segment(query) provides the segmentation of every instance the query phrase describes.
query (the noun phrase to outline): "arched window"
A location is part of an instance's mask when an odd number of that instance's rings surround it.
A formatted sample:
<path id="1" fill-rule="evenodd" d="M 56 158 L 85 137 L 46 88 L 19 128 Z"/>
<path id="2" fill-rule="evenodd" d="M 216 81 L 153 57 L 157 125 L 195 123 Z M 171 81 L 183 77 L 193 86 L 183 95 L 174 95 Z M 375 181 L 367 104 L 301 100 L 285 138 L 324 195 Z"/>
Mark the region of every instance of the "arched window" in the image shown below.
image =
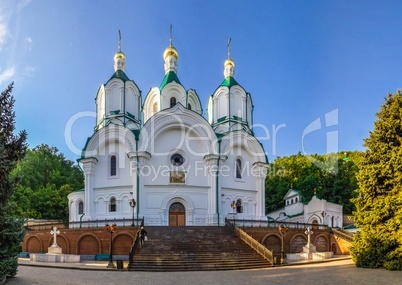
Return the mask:
<path id="1" fill-rule="evenodd" d="M 242 177 L 242 163 L 240 159 L 236 159 L 236 178 L 241 179 Z"/>
<path id="2" fill-rule="evenodd" d="M 176 104 L 176 98 L 175 97 L 171 97 L 170 100 L 170 107 L 174 107 Z"/>
<path id="3" fill-rule="evenodd" d="M 293 199 L 291 199 L 291 204 L 293 204 Z"/>
<path id="4" fill-rule="evenodd" d="M 238 199 L 236 202 L 236 213 L 243 213 L 243 208 L 241 199 Z"/>
<path id="5" fill-rule="evenodd" d="M 153 114 L 155 114 L 158 110 L 158 104 L 156 101 L 153 105 Z"/>
<path id="6" fill-rule="evenodd" d="M 116 176 L 117 172 L 117 160 L 115 155 L 112 155 L 110 158 L 110 176 Z"/>
<path id="7" fill-rule="evenodd" d="M 286 203 L 286 205 L 289 205 L 289 200 L 287 200 Z"/>
<path id="8" fill-rule="evenodd" d="M 116 212 L 116 200 L 113 196 L 110 200 L 109 208 L 109 212 Z"/>
<path id="9" fill-rule="evenodd" d="M 190 103 L 188 103 L 188 109 L 191 110 L 192 110 L 192 107 Z"/>
<path id="10" fill-rule="evenodd" d="M 296 196 L 295 201 L 296 204 L 298 202 L 298 198 Z"/>
<path id="11" fill-rule="evenodd" d="M 80 215 L 84 214 L 84 204 L 81 200 L 78 205 L 78 214 Z"/>

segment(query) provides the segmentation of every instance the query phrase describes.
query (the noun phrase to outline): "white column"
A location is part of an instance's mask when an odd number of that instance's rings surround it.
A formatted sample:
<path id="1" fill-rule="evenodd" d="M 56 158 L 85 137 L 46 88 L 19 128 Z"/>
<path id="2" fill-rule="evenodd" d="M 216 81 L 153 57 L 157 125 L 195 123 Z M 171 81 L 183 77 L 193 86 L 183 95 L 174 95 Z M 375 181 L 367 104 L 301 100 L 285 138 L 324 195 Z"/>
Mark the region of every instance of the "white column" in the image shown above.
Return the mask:
<path id="1" fill-rule="evenodd" d="M 208 185 L 210 186 L 210 190 L 208 193 L 208 212 L 210 223 L 215 223 L 219 222 L 216 219 L 218 218 L 216 214 L 219 213 L 220 217 L 219 217 L 222 221 L 223 214 L 221 194 L 221 177 L 219 173 L 223 163 L 227 160 L 227 156 L 222 156 L 224 155 L 219 156 L 214 154 L 204 156 L 204 160 L 208 175 Z M 218 159 L 219 161 L 219 167 L 218 164 Z"/>
<path id="2" fill-rule="evenodd" d="M 145 204 L 143 202 L 145 198 L 144 195 L 140 191 L 141 188 L 140 183 L 140 176 L 141 170 L 146 164 L 149 159 L 150 159 L 151 155 L 150 153 L 143 151 L 138 152 L 131 152 L 127 154 L 130 160 L 131 173 L 132 177 L 132 187 L 133 197 L 136 201 L 136 206 L 133 210 L 135 211 L 135 216 L 138 220 L 137 212 L 137 207 L 139 207 L 139 212 L 138 214 L 141 218 L 144 214 L 144 210 Z M 137 187 L 138 184 L 138 189 Z"/>
<path id="3" fill-rule="evenodd" d="M 260 219 L 265 217 L 265 179 L 267 175 L 267 172 L 268 164 L 260 162 L 257 162 L 253 164 L 253 174 L 256 178 L 257 201 L 256 210 L 256 218 L 260 218 Z"/>
<path id="4" fill-rule="evenodd" d="M 83 165 L 84 174 L 85 176 L 85 181 L 84 210 L 85 216 L 84 214 L 83 220 L 90 220 L 95 217 L 93 217 L 93 203 L 94 205 L 93 196 L 93 185 L 95 166 L 97 162 L 97 159 L 92 157 L 90 158 L 81 159 L 80 161 Z"/>

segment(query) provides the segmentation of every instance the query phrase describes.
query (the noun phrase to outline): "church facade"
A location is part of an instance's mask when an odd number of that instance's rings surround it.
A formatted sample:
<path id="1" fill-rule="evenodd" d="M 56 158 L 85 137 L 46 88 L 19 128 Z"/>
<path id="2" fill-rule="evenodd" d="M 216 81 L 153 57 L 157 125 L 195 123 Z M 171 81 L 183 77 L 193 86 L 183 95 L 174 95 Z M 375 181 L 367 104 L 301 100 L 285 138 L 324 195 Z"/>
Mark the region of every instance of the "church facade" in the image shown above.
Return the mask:
<path id="1" fill-rule="evenodd" d="M 343 228 L 343 206 L 335 203 L 326 201 L 325 199 L 321 199 L 315 194 L 310 201 L 306 201 L 305 202 L 300 190 L 290 189 L 283 198 L 285 205 L 284 207 L 275 211 L 267 213 L 268 221 L 301 223 L 316 224 L 322 224 L 337 228 Z"/>
<path id="2" fill-rule="evenodd" d="M 79 160 L 85 174 L 85 189 L 71 193 L 69 197 L 69 222 L 108 219 L 130 219 L 134 216 L 140 218 L 144 217 L 146 225 L 194 226 L 215 225 L 223 225 L 225 217 L 235 214 L 237 218 L 252 219 L 265 219 L 265 180 L 267 169 L 267 160 L 263 147 L 253 134 L 252 122 L 253 118 L 253 106 L 251 95 L 234 79 L 235 65 L 228 51 L 228 57 L 224 64 L 224 78 L 209 98 L 207 110 L 207 118 L 204 118 L 200 99 L 194 89 L 186 89 L 179 79 L 177 65 L 179 54 L 170 39 L 170 44 L 163 53 L 165 74 L 159 87 L 151 88 L 143 100 L 141 92 L 136 83 L 125 74 L 125 56 L 120 47 L 114 57 L 114 72 L 110 79 L 99 87 L 96 96 L 96 124 L 94 133 L 88 139 Z"/>

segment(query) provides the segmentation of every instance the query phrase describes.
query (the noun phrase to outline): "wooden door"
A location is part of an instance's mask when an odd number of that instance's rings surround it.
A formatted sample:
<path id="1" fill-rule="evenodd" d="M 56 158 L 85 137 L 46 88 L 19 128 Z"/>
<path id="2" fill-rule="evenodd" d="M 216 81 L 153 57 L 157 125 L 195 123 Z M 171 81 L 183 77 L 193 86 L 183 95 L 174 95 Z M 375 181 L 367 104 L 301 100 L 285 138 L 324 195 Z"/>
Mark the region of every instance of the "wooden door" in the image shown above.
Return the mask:
<path id="1" fill-rule="evenodd" d="M 176 202 L 172 204 L 169 209 L 169 226 L 184 226 L 186 225 L 185 218 L 185 208 L 182 203 Z"/>

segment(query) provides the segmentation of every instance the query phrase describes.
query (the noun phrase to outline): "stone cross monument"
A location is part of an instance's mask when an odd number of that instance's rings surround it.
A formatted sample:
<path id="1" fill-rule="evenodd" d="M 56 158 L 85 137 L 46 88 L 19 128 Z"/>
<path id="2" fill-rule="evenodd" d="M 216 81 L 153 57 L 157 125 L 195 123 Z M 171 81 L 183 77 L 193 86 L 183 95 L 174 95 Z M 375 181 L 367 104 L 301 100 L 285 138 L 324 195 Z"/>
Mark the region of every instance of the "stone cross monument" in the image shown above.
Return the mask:
<path id="1" fill-rule="evenodd" d="M 316 251 L 316 246 L 313 246 L 311 243 L 311 236 L 313 233 L 313 232 L 308 226 L 307 229 L 305 232 L 308 238 L 306 246 L 303 247 L 303 251 L 304 253 L 308 253 L 308 258 L 306 259 L 311 259 L 311 253 L 317 252 Z"/>
<path id="2" fill-rule="evenodd" d="M 53 242 L 52 246 L 48 247 L 48 253 L 62 253 L 62 248 L 60 248 L 57 244 L 56 240 L 57 236 L 57 234 L 60 234 L 60 231 L 56 228 L 58 227 L 53 227 L 53 228 L 50 232 L 53 236 Z"/>
<path id="3" fill-rule="evenodd" d="M 310 238 L 313 233 L 314 233 L 308 226 L 307 229 L 305 232 L 305 233 L 308 237 L 307 246 L 311 246 L 311 238 Z"/>
<path id="4" fill-rule="evenodd" d="M 50 231 L 50 234 L 53 234 L 53 243 L 51 247 L 60 247 L 57 244 L 56 240 L 57 234 L 60 234 L 60 231 L 56 228 L 58 227 L 53 227 L 53 230 Z"/>

